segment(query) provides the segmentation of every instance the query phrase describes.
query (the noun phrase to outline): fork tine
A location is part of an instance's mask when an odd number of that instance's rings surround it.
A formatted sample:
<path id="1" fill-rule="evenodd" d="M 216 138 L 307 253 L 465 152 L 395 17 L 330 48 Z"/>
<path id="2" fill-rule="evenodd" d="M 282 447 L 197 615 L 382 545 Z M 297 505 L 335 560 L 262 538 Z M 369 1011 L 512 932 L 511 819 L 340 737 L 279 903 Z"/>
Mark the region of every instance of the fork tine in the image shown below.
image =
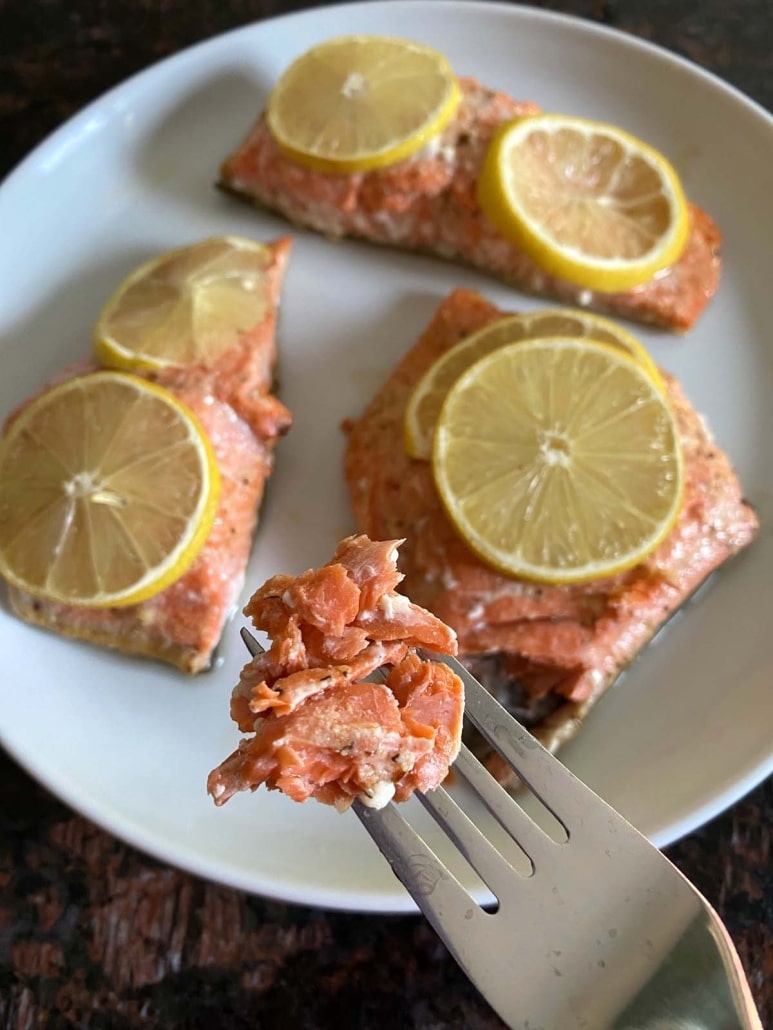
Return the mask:
<path id="1" fill-rule="evenodd" d="M 360 821 L 390 865 L 394 873 L 411 895 L 425 916 L 454 951 L 442 930 L 443 925 L 448 926 L 451 921 L 458 921 L 458 925 L 470 925 L 471 920 L 488 916 L 457 879 L 408 822 L 393 802 L 381 809 L 372 809 L 355 800 L 352 807 Z"/>
<path id="2" fill-rule="evenodd" d="M 532 863 L 532 867 L 546 857 L 558 845 L 517 803 L 514 799 L 494 778 L 466 746 L 462 746 L 453 767 L 475 792 L 486 807 L 504 829 L 516 842 Z"/>
<path id="3" fill-rule="evenodd" d="M 575 809 L 586 794 L 595 800 L 595 795 L 542 746 L 539 741 L 517 722 L 462 664 L 452 657 L 427 653 L 427 657 L 446 663 L 462 680 L 465 688 L 465 713 L 487 741 L 496 749 L 569 834 L 569 829 L 562 815 L 562 810 Z"/>
<path id="4" fill-rule="evenodd" d="M 433 816 L 498 900 L 508 885 L 512 885 L 517 872 L 452 798 L 443 787 L 439 787 L 426 793 L 416 791 L 416 796 L 425 809 Z"/>
<path id="5" fill-rule="evenodd" d="M 265 649 L 260 644 L 254 636 L 246 627 L 242 627 L 240 630 L 241 637 L 250 654 L 254 657 L 259 654 L 264 653 Z"/>

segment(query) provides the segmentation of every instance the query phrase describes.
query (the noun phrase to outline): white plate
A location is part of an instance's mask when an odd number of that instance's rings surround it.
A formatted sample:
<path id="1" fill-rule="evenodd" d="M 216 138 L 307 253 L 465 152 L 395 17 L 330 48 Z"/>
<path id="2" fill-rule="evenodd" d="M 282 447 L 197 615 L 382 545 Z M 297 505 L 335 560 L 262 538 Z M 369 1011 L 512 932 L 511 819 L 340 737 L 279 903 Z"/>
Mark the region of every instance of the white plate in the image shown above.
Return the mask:
<path id="1" fill-rule="evenodd" d="M 674 159 L 690 195 L 715 216 L 725 233 L 726 270 L 720 293 L 687 339 L 642 332 L 659 360 L 678 375 L 730 454 L 766 528 L 756 545 L 722 571 L 597 707 L 580 737 L 562 753 L 567 763 L 660 846 L 668 843 L 732 803 L 773 769 L 773 704 L 769 614 L 773 607 L 773 542 L 770 537 L 773 356 L 770 344 L 769 240 L 773 237 L 773 119 L 737 92 L 673 56 L 623 35 L 563 17 L 501 4 L 390 1 L 309 11 L 230 32 L 162 62 L 102 97 L 55 133 L 0 188 L 0 415 L 37 387 L 46 375 L 88 352 L 91 323 L 114 285 L 135 265 L 156 252 L 212 233 L 239 232 L 268 239 L 288 231 L 285 224 L 225 197 L 212 188 L 218 164 L 251 124 L 277 75 L 293 57 L 326 36 L 355 31 L 402 34 L 436 46 L 449 56 L 456 70 L 550 109 L 614 122 L 651 141 Z M 414 907 L 354 818 L 313 804 L 300 807 L 274 792 L 240 796 L 218 811 L 205 793 L 206 773 L 235 746 L 238 733 L 228 717 L 228 697 L 244 655 L 235 623 L 228 625 L 216 670 L 191 680 L 152 662 L 128 659 L 23 626 L 3 606 L 0 610 L 0 739 L 24 767 L 73 807 L 142 850 L 214 880 L 286 900 L 353 910 L 409 911 Z M 252 588 L 277 571 L 294 572 L 327 560 L 337 539 L 353 529 L 341 472 L 343 416 L 356 414 L 453 284 L 473 285 L 506 307 L 535 307 L 537 303 L 477 275 L 439 262 L 297 233 L 280 324 L 282 397 L 296 414 L 296 426 L 282 443 L 247 578 Z"/>

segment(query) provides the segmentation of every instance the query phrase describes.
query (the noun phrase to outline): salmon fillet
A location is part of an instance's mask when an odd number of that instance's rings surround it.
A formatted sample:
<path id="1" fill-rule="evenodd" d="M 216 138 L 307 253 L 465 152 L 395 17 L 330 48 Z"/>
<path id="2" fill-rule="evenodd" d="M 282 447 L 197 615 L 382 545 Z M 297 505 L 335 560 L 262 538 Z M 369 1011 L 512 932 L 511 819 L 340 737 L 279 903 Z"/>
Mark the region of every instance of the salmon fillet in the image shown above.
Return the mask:
<path id="1" fill-rule="evenodd" d="M 212 365 L 141 374 L 169 390 L 194 413 L 211 441 L 221 478 L 221 496 L 214 525 L 199 555 L 180 579 L 150 599 L 132 606 L 103 609 L 58 603 L 35 597 L 9 586 L 11 608 L 21 619 L 65 635 L 130 653 L 164 660 L 191 674 L 207 668 L 226 622 L 241 589 L 266 480 L 272 471 L 274 444 L 291 426 L 291 414 L 271 392 L 276 353 L 275 330 L 282 281 L 291 245 L 287 238 L 271 244 L 272 260 L 268 268 L 268 302 L 265 317 Z M 91 361 L 68 371 L 59 380 L 97 368 Z"/>
<path id="2" fill-rule="evenodd" d="M 358 797 L 371 808 L 407 799 L 414 790 L 430 790 L 443 781 L 460 747 L 464 698 L 462 681 L 444 664 L 420 658 L 415 648 L 426 647 L 437 653 L 456 654 L 456 636 L 445 624 L 395 591 L 402 578 L 395 563 L 401 540 L 372 541 L 363 535 L 342 540 L 328 564 L 295 577 L 280 574 L 269 579 L 251 598 L 245 609 L 256 627 L 270 635 L 271 647 L 245 665 L 231 699 L 231 715 L 243 733 L 252 734 L 208 777 L 208 791 L 219 806 L 239 790 L 254 790 L 263 783 L 301 803 L 311 797 L 344 811 Z M 379 669 L 386 671 L 384 682 L 368 682 L 365 678 Z"/>
<path id="3" fill-rule="evenodd" d="M 457 631 L 462 660 L 493 693 L 553 751 L 576 731 L 585 714 L 666 620 L 712 571 L 750 542 L 758 532 L 757 516 L 744 498 L 729 459 L 713 441 L 706 426 L 673 377 L 663 372 L 668 396 L 676 416 L 684 454 L 686 486 L 684 504 L 674 529 L 650 557 L 626 573 L 580 585 L 555 586 L 505 577 L 482 562 L 467 547 L 446 516 L 434 484 L 430 463 L 409 458 L 403 442 L 403 420 L 411 390 L 434 361 L 462 338 L 506 314 L 473 291 L 459 289 L 442 302 L 424 334 L 407 353 L 361 415 L 350 427 L 344 465 L 357 527 L 372 536 L 407 538 L 399 557 L 406 593 Z M 509 771 L 492 759 L 494 767 L 505 779 Z"/>
<path id="4" fill-rule="evenodd" d="M 236 195 L 279 214 L 295 223 L 334 238 L 350 236 L 469 264 L 524 291 L 670 329 L 685 330 L 692 326 L 718 287 L 720 275 L 720 230 L 707 214 L 694 205 L 690 207 L 691 225 L 687 245 L 679 261 L 644 285 L 622 293 L 601 294 L 545 274 L 534 262 L 496 231 L 483 214 L 476 200 L 476 183 L 489 142 L 498 126 L 514 117 L 538 112 L 537 106 L 485 88 L 472 78 L 460 79 L 462 99 L 454 119 L 438 137 L 416 155 L 384 169 L 354 174 L 329 174 L 306 169 L 282 154 L 261 115 L 237 150 L 222 163 L 219 184 Z"/>

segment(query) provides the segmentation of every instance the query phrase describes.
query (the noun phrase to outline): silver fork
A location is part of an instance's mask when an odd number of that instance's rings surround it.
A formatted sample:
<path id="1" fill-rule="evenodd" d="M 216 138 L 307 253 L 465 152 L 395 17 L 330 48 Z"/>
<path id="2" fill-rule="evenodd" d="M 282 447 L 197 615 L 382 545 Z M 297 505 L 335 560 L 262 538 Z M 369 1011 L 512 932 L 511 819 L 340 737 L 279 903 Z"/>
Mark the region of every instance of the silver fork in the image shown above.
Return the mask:
<path id="1" fill-rule="evenodd" d="M 380 810 L 355 802 L 353 809 L 389 864 L 470 980 L 509 1027 L 529 1030 L 763 1030 L 740 961 L 724 925 L 705 899 L 651 843 L 540 745 L 456 659 L 438 655 L 424 655 L 445 662 L 465 683 L 465 715 L 565 829 L 565 841 L 558 842 L 541 828 L 463 745 L 454 768 L 530 861 L 531 873 L 525 876 L 472 821 L 443 787 L 417 797 L 493 894 L 497 910 L 489 911 L 477 902 L 392 803 Z M 245 628 L 241 635 L 253 656 L 262 648 Z"/>

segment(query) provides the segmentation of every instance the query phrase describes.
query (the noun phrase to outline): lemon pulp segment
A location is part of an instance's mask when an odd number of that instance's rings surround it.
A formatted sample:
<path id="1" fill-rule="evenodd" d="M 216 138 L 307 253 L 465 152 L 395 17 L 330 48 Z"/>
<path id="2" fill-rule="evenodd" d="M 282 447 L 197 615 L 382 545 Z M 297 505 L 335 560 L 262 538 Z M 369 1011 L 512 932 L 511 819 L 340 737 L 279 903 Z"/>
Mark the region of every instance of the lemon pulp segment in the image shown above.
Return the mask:
<path id="1" fill-rule="evenodd" d="M 468 367 L 480 358 L 504 345 L 528 339 L 557 336 L 591 339 L 617 347 L 634 359 L 662 389 L 662 379 L 655 363 L 647 350 L 634 336 L 610 319 L 570 308 L 536 310 L 503 317 L 466 337 L 435 361 L 413 390 L 406 409 L 404 428 L 406 448 L 410 456 L 421 459 L 430 459 L 435 426 L 444 400 L 451 386 Z"/>
<path id="2" fill-rule="evenodd" d="M 305 52 L 285 70 L 272 91 L 267 110 L 268 127 L 282 150 L 297 162 L 322 172 L 351 173 L 387 166 L 411 156 L 442 130 L 454 115 L 461 96 L 455 76 L 443 55 L 431 48 L 411 41 L 384 36 L 356 35 L 333 38 Z"/>
<path id="3" fill-rule="evenodd" d="M 685 197 L 677 173 L 661 153 L 615 126 L 562 115 L 532 115 L 509 121 L 498 130 L 489 146 L 478 182 L 477 195 L 483 211 L 496 228 L 517 243 L 544 271 L 589 289 L 604 292 L 624 291 L 648 282 L 658 272 L 679 259 L 687 240 L 689 219 Z"/>
<path id="4" fill-rule="evenodd" d="M 98 372 L 68 380 L 33 399 L 11 423 L 0 445 L 0 571 L 12 584 L 32 594 L 59 602 L 103 607 L 133 604 L 151 597 L 179 578 L 199 553 L 213 524 L 219 497 L 219 475 L 210 442 L 193 414 L 168 391 L 134 376 L 113 372 Z"/>
<path id="5" fill-rule="evenodd" d="M 531 340 L 501 348 L 476 362 L 456 381 L 443 404 L 433 443 L 433 474 L 445 508 L 460 535 L 482 559 L 508 575 L 555 583 L 582 582 L 618 573 L 642 561 L 664 539 L 679 515 L 683 486 L 682 456 L 677 427 L 668 402 L 644 371 L 630 357 L 605 344 L 566 338 Z"/>
<path id="6" fill-rule="evenodd" d="M 222 236 L 208 239 L 163 253 L 138 268 L 119 285 L 102 309 L 94 331 L 94 345 L 97 358 L 103 366 L 131 371 L 213 364 L 222 353 L 232 347 L 240 335 L 254 328 L 265 316 L 268 309 L 268 288 L 266 274 L 271 262 L 271 250 L 263 244 L 243 237 Z"/>

